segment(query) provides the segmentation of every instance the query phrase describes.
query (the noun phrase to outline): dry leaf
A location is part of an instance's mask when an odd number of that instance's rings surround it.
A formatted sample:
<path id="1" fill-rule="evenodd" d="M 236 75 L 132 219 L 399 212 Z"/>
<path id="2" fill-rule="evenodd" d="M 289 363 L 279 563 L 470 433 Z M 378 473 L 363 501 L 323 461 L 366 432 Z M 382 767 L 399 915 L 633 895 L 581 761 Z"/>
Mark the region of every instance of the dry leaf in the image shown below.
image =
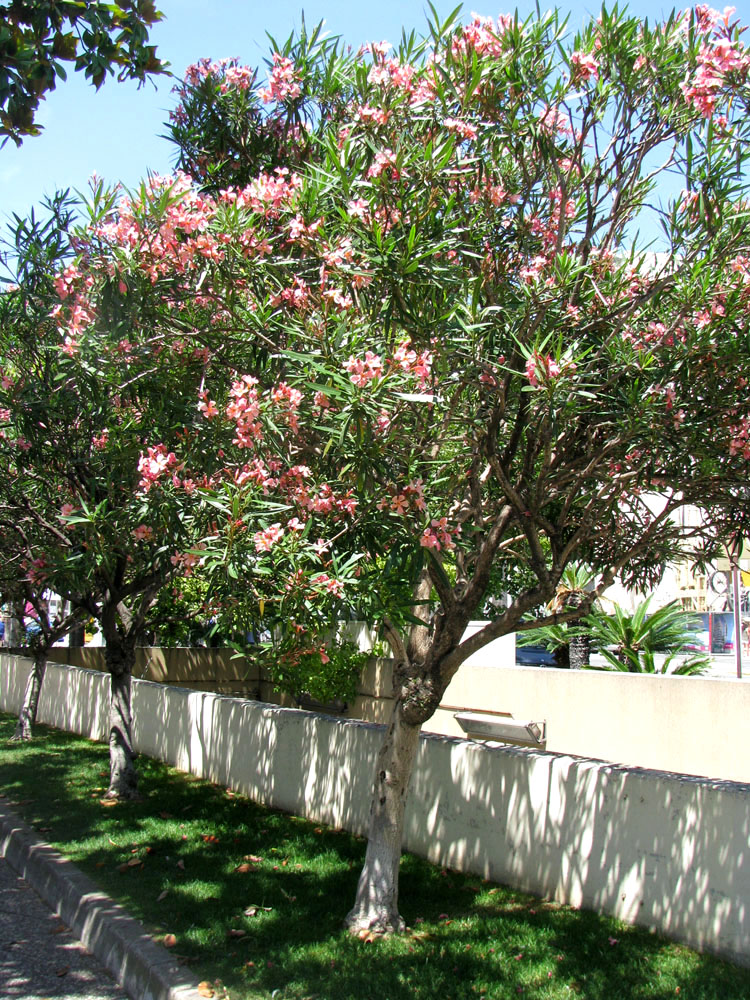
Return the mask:
<path id="1" fill-rule="evenodd" d="M 118 801 L 115 799 L 100 799 L 99 804 L 104 807 L 112 807 L 117 805 Z"/>
<path id="2" fill-rule="evenodd" d="M 127 867 L 137 867 L 142 864 L 141 860 L 136 857 L 130 859 L 127 863 Z"/>
<path id="3" fill-rule="evenodd" d="M 364 928 L 358 933 L 358 937 L 365 943 L 372 943 L 377 940 L 380 935 L 375 931 L 368 928 Z"/>
<path id="4" fill-rule="evenodd" d="M 254 863 L 260 863 L 263 861 L 262 857 L 251 854 L 243 856 L 243 860 Z"/>
<path id="5" fill-rule="evenodd" d="M 246 873 L 252 871 L 252 865 L 248 863 L 242 863 L 235 867 L 234 871 L 240 873 Z"/>
<path id="6" fill-rule="evenodd" d="M 162 943 L 165 948 L 171 948 L 175 947 L 177 943 L 177 939 L 175 935 L 171 933 L 164 935 Z"/>
<path id="7" fill-rule="evenodd" d="M 246 931 L 242 929 L 235 929 L 233 928 L 228 931 L 228 936 L 235 938 L 241 938 L 246 936 Z"/>
<path id="8" fill-rule="evenodd" d="M 67 975 L 70 969 L 69 965 L 58 968 L 56 971 L 56 976 L 61 978 Z"/>
<path id="9" fill-rule="evenodd" d="M 168 894 L 168 889 L 167 891 L 166 889 L 161 892 L 156 901 L 159 902 L 163 900 Z"/>
<path id="10" fill-rule="evenodd" d="M 208 981 L 204 981 L 198 984 L 197 991 L 202 997 L 206 997 L 210 998 L 215 996 L 215 992 Z"/>
<path id="11" fill-rule="evenodd" d="M 243 911 L 243 914 L 248 917 L 256 916 L 260 912 L 272 912 L 272 907 L 263 906 L 254 904 L 252 904 Z"/>
<path id="12" fill-rule="evenodd" d="M 185 863 L 183 859 L 179 859 L 177 863 L 177 867 L 183 870 L 185 869 Z"/>

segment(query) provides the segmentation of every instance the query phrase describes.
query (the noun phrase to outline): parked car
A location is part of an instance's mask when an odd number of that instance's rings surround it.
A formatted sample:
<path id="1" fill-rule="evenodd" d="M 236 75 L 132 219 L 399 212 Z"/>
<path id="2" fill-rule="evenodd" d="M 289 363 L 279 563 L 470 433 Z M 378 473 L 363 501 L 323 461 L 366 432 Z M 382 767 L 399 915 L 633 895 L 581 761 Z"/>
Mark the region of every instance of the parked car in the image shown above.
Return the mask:
<path id="1" fill-rule="evenodd" d="M 557 664 L 554 655 L 543 646 L 527 645 L 529 646 L 517 646 L 516 651 L 516 665 L 542 666 L 548 666 L 555 667 Z"/>

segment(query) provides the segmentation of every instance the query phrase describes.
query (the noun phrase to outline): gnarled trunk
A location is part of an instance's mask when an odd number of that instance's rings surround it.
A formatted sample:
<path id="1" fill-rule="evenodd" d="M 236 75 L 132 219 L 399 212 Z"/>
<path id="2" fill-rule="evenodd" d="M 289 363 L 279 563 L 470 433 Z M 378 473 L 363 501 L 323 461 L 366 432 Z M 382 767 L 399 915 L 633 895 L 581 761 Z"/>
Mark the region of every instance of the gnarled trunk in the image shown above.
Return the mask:
<path id="1" fill-rule="evenodd" d="M 27 681 L 24 698 L 15 729 L 12 741 L 23 741 L 30 740 L 33 735 L 33 726 L 36 720 L 40 692 L 47 665 L 47 650 L 36 652 L 32 668 Z"/>
<path id="2" fill-rule="evenodd" d="M 398 911 L 398 875 L 401 852 L 405 801 L 417 751 L 421 724 L 411 724 L 404 719 L 403 700 L 400 696 L 395 702 L 391 722 L 378 756 L 371 808 L 367 851 L 364 865 L 360 875 L 354 907 L 346 917 L 346 925 L 354 934 L 385 933 L 404 930 L 405 924 Z"/>
<path id="3" fill-rule="evenodd" d="M 111 695 L 109 719 L 110 783 L 105 799 L 131 799 L 138 797 L 138 782 L 132 742 L 132 721 L 131 702 L 132 674 L 135 661 L 135 641 L 129 637 L 124 639 L 117 633 L 113 636 L 107 636 L 106 663 L 111 679 Z"/>
<path id="4" fill-rule="evenodd" d="M 21 622 L 23 615 L 23 604 L 14 603 L 12 606 L 12 611 L 6 625 L 6 645 L 11 648 L 19 648 L 22 644 L 22 630 Z"/>

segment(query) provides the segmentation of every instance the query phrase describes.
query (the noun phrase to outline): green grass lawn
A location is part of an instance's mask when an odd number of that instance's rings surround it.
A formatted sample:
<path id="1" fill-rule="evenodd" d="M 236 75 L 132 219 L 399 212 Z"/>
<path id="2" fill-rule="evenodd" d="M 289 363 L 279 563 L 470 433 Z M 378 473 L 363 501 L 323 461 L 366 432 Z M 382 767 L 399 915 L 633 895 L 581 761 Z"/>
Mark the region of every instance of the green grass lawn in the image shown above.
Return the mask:
<path id="1" fill-rule="evenodd" d="M 352 938 L 341 926 L 352 901 L 366 843 L 362 839 L 259 806 L 249 800 L 143 757 L 138 759 L 142 796 L 139 802 L 105 805 L 100 800 L 108 781 L 108 752 L 102 745 L 38 725 L 32 744 L 8 744 L 16 720 L 4 714 L 0 719 L 0 791 L 31 825 L 146 925 L 157 939 L 169 943 L 198 979 L 212 983 L 216 997 L 339 1000 L 561 1000 L 576 997 L 598 1000 L 679 997 L 684 1000 L 750 1000 L 750 972 L 669 942 L 649 932 L 436 867 L 407 854 L 401 865 L 401 910 L 411 930 L 404 936 L 367 942 Z"/>

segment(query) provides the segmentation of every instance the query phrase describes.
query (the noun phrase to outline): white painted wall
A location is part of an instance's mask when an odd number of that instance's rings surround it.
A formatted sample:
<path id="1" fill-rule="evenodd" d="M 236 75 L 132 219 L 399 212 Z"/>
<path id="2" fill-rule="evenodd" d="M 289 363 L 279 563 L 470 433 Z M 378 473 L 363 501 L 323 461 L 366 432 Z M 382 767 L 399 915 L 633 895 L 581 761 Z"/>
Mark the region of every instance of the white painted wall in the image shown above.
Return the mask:
<path id="1" fill-rule="evenodd" d="M 442 865 L 472 872 L 574 905 L 584 905 L 657 930 L 750 967 L 750 785 L 630 768 L 560 754 L 516 749 L 435 735 L 423 735 L 407 809 L 405 847 Z M 136 680 L 133 695 L 135 749 L 247 794 L 258 801 L 359 833 L 366 831 L 373 766 L 383 727 Z M 108 676 L 98 672 L 49 664 L 38 720 L 100 740 L 107 736 Z M 15 713 L 21 702 L 30 661 L 5 655 L 0 658 L 0 710 Z"/>

